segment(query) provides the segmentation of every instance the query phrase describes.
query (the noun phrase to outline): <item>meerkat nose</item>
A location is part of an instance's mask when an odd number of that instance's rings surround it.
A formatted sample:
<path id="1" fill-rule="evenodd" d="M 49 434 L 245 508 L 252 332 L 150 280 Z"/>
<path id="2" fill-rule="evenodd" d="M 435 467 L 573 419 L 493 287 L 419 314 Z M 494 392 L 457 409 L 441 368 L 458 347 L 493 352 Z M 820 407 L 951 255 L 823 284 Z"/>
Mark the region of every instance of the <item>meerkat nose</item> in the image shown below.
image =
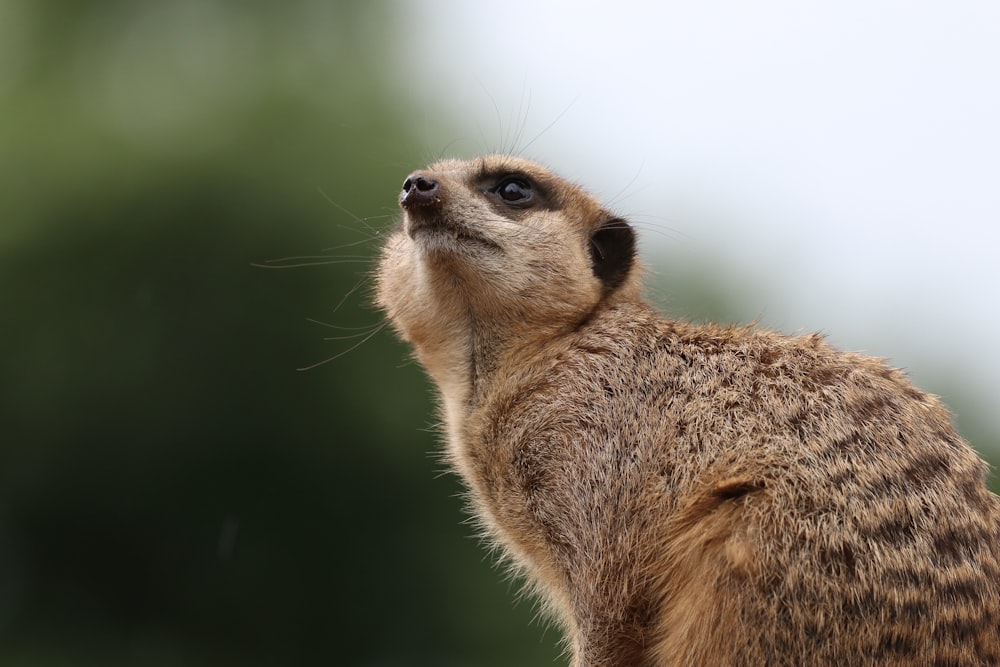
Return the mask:
<path id="1" fill-rule="evenodd" d="M 407 177 L 403 184 L 400 196 L 400 205 L 405 209 L 432 204 L 438 197 L 440 190 L 440 185 L 438 181 L 421 173 L 417 172 Z"/>

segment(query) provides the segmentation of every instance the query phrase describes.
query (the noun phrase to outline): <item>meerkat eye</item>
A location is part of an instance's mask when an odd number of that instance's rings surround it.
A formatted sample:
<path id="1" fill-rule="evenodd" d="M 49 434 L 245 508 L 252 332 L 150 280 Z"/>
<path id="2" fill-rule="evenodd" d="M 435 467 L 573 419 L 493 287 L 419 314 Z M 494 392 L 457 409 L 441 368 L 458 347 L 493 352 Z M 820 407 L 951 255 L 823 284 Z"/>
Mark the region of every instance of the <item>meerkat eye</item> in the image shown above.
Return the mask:
<path id="1" fill-rule="evenodd" d="M 521 178 L 511 177 L 503 180 L 494 188 L 493 192 L 503 200 L 506 204 L 519 207 L 525 207 L 530 205 L 534 197 L 534 192 L 531 186 L 528 182 Z"/>

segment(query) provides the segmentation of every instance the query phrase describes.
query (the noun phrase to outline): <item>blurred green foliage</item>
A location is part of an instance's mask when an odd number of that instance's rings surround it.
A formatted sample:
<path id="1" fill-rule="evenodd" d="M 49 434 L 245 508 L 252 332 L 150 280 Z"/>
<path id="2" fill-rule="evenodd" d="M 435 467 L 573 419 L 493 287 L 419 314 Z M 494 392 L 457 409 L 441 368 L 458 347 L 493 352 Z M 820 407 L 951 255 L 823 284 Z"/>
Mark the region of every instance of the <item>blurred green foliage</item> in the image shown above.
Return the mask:
<path id="1" fill-rule="evenodd" d="M 410 168 L 425 161 L 389 75 L 387 53 L 400 27 L 388 2 L 73 2 L 0 0 L 0 347 L 0 418 L 0 665 L 551 665 L 559 654 L 556 630 L 543 631 L 528 600 L 512 605 L 518 585 L 505 584 L 461 518 L 458 483 L 440 472 L 428 384 L 369 304 L 369 273 L 380 233 L 393 224 L 397 186 Z M 289 265 L 308 254 L 331 260 L 314 267 L 267 270 L 252 264 Z M 303 373 L 295 368 L 333 359 Z"/>
<path id="2" fill-rule="evenodd" d="M 501 665 L 554 660 L 556 632 L 542 633 L 526 601 L 511 613 L 511 595 L 462 521 L 457 485 L 431 454 L 437 447 L 427 383 L 387 331 L 350 350 L 381 321 L 368 302 L 370 261 L 382 232 L 393 224 L 398 183 L 422 158 L 407 125 L 407 112 L 391 97 L 385 52 L 396 28 L 389 3 L 246 3 L 185 0 L 177 3 L 0 2 L 0 196 L 4 209 L 0 238 L 0 384 L 3 430 L 0 473 L 0 665 Z M 294 255 L 329 255 L 335 263 L 280 271 L 251 266 Z M 308 371 L 295 370 L 337 355 L 336 360 Z"/>

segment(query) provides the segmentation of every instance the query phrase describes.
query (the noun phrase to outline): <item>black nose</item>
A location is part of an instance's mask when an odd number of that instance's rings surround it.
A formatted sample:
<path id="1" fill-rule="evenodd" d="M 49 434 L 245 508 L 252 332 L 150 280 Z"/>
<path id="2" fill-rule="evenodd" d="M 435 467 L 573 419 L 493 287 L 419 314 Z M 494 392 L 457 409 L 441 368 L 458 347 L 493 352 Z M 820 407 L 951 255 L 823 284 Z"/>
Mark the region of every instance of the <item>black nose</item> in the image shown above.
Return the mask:
<path id="1" fill-rule="evenodd" d="M 401 207 L 408 209 L 412 207 L 427 205 L 434 202 L 440 191 L 440 185 L 438 181 L 420 173 L 415 173 L 407 177 L 403 184 L 400 199 Z"/>

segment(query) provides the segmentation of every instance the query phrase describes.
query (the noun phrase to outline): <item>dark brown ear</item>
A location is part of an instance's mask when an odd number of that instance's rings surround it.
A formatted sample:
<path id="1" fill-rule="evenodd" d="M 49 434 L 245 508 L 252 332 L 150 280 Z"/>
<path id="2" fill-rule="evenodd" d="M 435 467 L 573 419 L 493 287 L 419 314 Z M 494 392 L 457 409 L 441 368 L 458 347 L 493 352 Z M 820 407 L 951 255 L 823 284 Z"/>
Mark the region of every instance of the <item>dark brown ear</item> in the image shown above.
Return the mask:
<path id="1" fill-rule="evenodd" d="M 590 247 L 593 272 L 603 283 L 606 291 L 611 291 L 622 284 L 632 269 L 635 259 L 635 237 L 633 229 L 625 220 L 613 217 L 600 226 L 590 237 Z"/>

